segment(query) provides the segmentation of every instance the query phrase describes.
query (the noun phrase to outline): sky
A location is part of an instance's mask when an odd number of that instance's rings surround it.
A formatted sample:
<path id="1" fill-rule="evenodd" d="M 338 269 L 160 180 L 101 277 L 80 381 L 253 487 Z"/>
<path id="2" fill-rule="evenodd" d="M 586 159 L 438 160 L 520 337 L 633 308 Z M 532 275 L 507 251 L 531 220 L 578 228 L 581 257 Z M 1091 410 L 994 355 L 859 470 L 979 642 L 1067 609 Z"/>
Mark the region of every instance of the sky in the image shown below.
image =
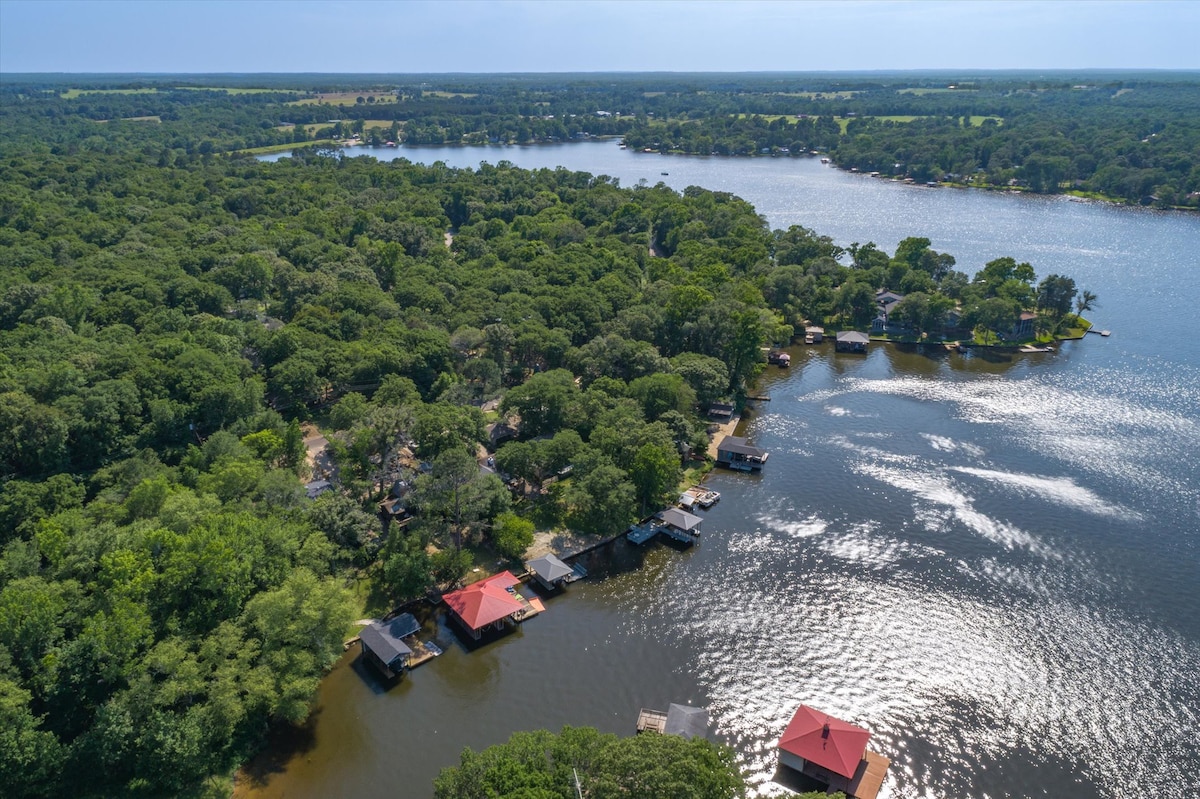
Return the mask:
<path id="1" fill-rule="evenodd" d="M 391 2 L 369 0 L 0 0 L 0 74 L 27 72 L 382 72 L 387 73 L 640 71 L 822 71 L 942 69 L 1200 69 L 1200 0 L 891 0 L 574 0 L 456 0 Z"/>

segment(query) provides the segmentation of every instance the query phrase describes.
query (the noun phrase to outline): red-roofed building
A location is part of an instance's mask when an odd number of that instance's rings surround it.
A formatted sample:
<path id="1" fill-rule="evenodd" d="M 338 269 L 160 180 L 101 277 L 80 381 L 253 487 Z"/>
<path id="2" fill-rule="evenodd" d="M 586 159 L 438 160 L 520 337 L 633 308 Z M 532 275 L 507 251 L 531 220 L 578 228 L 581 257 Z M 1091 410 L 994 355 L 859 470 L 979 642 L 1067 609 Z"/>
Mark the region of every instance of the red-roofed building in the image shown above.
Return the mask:
<path id="1" fill-rule="evenodd" d="M 778 745 L 780 763 L 826 784 L 830 792 L 843 791 L 847 796 L 859 799 L 875 799 L 891 761 L 866 749 L 871 733 L 865 729 L 830 716 L 806 705 L 800 705 L 781 738 Z"/>
<path id="2" fill-rule="evenodd" d="M 443 599 L 461 624 L 478 640 L 483 630 L 492 624 L 501 627 L 507 619 L 526 610 L 526 605 L 516 596 L 515 587 L 519 582 L 510 572 L 506 571 L 472 584 L 462 589 L 444 595 Z"/>

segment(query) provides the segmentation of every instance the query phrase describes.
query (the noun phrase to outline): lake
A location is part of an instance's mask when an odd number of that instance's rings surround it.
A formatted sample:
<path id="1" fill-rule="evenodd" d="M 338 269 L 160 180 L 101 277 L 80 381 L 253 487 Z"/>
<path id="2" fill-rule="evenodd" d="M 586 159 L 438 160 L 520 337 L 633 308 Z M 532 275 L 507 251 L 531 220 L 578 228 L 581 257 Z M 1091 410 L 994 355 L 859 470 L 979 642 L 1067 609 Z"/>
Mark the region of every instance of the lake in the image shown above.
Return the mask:
<path id="1" fill-rule="evenodd" d="M 526 168 L 562 166 L 617 177 L 626 187 L 644 181 L 727 190 L 752 201 L 774 229 L 798 223 L 845 243 L 873 241 L 890 252 L 906 235 L 926 236 L 970 274 L 1002 254 L 1031 262 L 1040 276 L 1061 272 L 1100 296 L 1091 319 L 1114 334 L 1063 344 L 1058 352 L 1028 356 L 965 356 L 936 349 L 873 344 L 867 356 L 834 355 L 831 346 L 793 347 L 791 369 L 767 368 L 759 388 L 771 397 L 745 425 L 745 434 L 772 454 L 761 477 L 717 472 L 708 481 L 724 498 L 705 515 L 701 545 L 683 552 L 654 544 L 644 551 L 622 542 L 587 562 L 593 575 L 547 602 L 548 610 L 506 638 L 471 652 L 441 623 L 428 627 L 447 652 L 385 692 L 349 653 L 323 683 L 313 723 L 254 763 L 238 794 L 259 797 L 429 797 L 433 777 L 468 745 L 479 750 L 518 730 L 579 724 L 631 735 L 639 708 L 686 702 L 709 707 L 716 736 L 735 747 L 756 796 L 787 795 L 776 783 L 773 745 L 800 701 L 871 729 L 872 747 L 894 760 L 882 797 L 1122 797 L 1148 790 L 1167 799 L 1195 796 L 1200 763 L 1200 434 L 1200 346 L 1193 331 L 1195 298 L 1200 296 L 1200 217 L 1049 198 L 910 186 L 841 172 L 808 158 L 729 159 L 636 154 L 608 142 L 520 148 L 403 148 L 386 155 L 464 167 L 503 159 Z"/>

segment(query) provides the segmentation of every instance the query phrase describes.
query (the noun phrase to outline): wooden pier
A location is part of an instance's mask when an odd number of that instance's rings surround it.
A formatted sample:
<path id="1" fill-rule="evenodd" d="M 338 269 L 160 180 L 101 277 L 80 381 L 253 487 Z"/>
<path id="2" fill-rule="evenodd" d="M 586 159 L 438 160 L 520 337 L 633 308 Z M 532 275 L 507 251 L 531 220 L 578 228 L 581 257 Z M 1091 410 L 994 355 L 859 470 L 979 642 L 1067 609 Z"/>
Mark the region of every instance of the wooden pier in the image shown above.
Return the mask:
<path id="1" fill-rule="evenodd" d="M 661 711 L 644 708 L 642 708 L 637 719 L 636 732 L 638 733 L 649 732 L 664 733 L 667 719 L 667 713 Z"/>

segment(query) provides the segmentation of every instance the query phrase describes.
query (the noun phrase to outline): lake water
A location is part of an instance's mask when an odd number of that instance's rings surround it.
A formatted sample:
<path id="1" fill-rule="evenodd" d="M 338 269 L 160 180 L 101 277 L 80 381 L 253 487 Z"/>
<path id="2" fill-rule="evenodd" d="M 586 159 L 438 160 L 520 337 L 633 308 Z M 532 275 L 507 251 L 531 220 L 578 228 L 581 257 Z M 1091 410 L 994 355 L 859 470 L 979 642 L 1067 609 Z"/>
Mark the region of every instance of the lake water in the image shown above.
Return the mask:
<path id="1" fill-rule="evenodd" d="M 1091 317 L 1114 335 L 1066 343 L 1055 354 L 987 358 L 873 344 L 867 356 L 834 355 L 830 346 L 792 347 L 793 367 L 766 371 L 760 387 L 772 397 L 746 425 L 746 433 L 772 455 L 761 477 L 718 472 L 708 480 L 724 497 L 705 517 L 701 545 L 685 552 L 654 545 L 644 551 L 623 543 L 589 562 L 593 576 L 547 602 L 548 610 L 506 638 L 471 652 L 438 621 L 427 628 L 448 651 L 386 692 L 348 655 L 323 683 L 313 724 L 255 764 L 239 793 L 259 797 L 429 797 L 432 778 L 462 751 L 504 741 L 513 730 L 581 724 L 630 735 L 639 709 L 684 701 L 709 707 L 716 735 L 736 748 L 756 796 L 776 796 L 774 744 L 798 702 L 869 727 L 873 748 L 894 760 L 883 797 L 1123 797 L 1148 791 L 1165 799 L 1200 793 L 1200 355 L 1193 319 L 1200 286 L 1200 218 L 1049 198 L 905 186 L 841 172 L 811 159 L 727 159 L 634 154 L 609 142 L 526 148 L 403 148 L 403 158 L 461 166 L 505 159 L 525 168 L 562 166 L 637 181 L 728 190 L 752 201 L 774 228 L 800 223 L 845 244 L 872 240 L 889 251 L 906 235 L 927 236 L 970 274 L 1001 254 L 1031 262 L 1039 275 L 1062 272 L 1101 297 Z"/>

